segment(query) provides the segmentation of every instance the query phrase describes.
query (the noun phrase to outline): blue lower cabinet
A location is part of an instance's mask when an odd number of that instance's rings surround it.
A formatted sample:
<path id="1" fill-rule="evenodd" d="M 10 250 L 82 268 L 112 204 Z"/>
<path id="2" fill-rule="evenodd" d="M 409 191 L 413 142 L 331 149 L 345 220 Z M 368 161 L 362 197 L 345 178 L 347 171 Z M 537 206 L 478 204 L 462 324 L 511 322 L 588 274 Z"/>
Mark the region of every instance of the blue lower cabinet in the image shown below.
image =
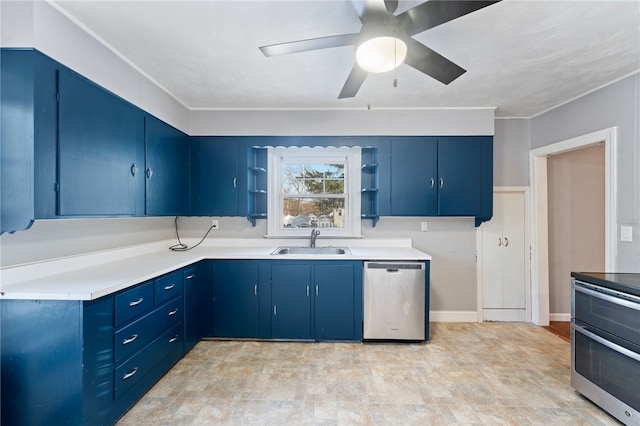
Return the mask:
<path id="1" fill-rule="evenodd" d="M 210 272 L 211 267 L 209 262 L 203 261 L 182 270 L 182 275 L 184 283 L 184 352 L 186 353 L 192 349 L 203 337 L 212 337 L 212 314 L 211 305 L 212 298 Z"/>
<path id="2" fill-rule="evenodd" d="M 112 411 L 113 391 L 113 331 L 114 305 L 112 296 L 91 302 L 60 301 L 4 300 L 0 302 L 1 363 L 2 369 L 1 392 L 1 423 L 8 425 L 48 425 L 113 424 L 118 416 L 114 416 Z"/>
<path id="3" fill-rule="evenodd" d="M 311 303 L 312 297 L 311 265 L 287 262 L 272 265 L 271 269 L 272 291 L 272 339 L 304 339 L 308 340 L 313 338 L 311 321 L 312 315 Z"/>
<path id="4" fill-rule="evenodd" d="M 183 286 L 181 281 L 168 295 L 165 289 L 167 281 L 174 281 L 169 274 L 158 279 L 159 286 L 152 280 L 121 292 L 90 301 L 22 300 L 0 300 L 0 344 L 2 373 L 0 383 L 1 425 L 112 425 L 184 355 L 185 339 Z M 154 297 L 161 301 L 154 306 Z"/>
<path id="5" fill-rule="evenodd" d="M 212 307 L 213 337 L 246 338 L 258 338 L 260 334 L 259 285 L 260 262 L 256 261 L 231 260 L 227 261 L 215 261 L 211 263 L 212 273 Z"/>
<path id="6" fill-rule="evenodd" d="M 362 262 L 350 261 L 304 261 L 300 262 L 288 261 L 272 264 L 271 269 L 272 299 L 272 338 L 277 339 L 330 340 L 354 340 L 358 341 L 362 339 Z"/>
<path id="7" fill-rule="evenodd" d="M 315 340 L 362 340 L 362 262 L 326 263 L 317 262 L 314 266 L 314 280 L 315 336 Z"/>

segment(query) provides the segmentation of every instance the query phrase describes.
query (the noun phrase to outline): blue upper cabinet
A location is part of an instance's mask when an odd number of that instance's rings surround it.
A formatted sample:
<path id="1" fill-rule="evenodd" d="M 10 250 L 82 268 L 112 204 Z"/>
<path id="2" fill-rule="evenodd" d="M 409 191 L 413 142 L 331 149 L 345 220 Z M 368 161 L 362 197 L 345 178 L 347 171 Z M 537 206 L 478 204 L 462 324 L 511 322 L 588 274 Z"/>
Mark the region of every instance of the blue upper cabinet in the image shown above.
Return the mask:
<path id="1" fill-rule="evenodd" d="M 391 148 L 391 215 L 398 216 L 469 216 L 476 217 L 476 225 L 492 216 L 493 167 L 493 138 L 489 136 L 464 136 L 462 137 L 405 137 L 392 139 Z"/>
<path id="2" fill-rule="evenodd" d="M 239 158 L 240 152 L 246 157 L 247 153 L 246 149 L 241 149 L 240 144 L 236 138 L 218 137 L 196 137 L 191 139 L 191 185 L 192 190 L 191 205 L 191 214 L 195 216 L 240 216 L 245 214 L 240 211 L 240 187 L 244 186 L 242 194 L 246 199 L 246 159 L 242 182 L 239 170 Z"/>
<path id="3" fill-rule="evenodd" d="M 391 216 L 436 216 L 438 212 L 436 178 L 437 180 L 437 139 L 428 137 L 409 137 L 393 139 L 391 145 Z"/>
<path id="4" fill-rule="evenodd" d="M 58 215 L 63 216 L 131 216 L 144 214 L 144 121 L 142 111 L 75 73 L 65 69 L 59 72 L 58 170 Z"/>
<path id="5" fill-rule="evenodd" d="M 35 108 L 34 114 L 35 126 L 34 130 L 35 192 L 35 219 L 41 219 L 56 218 L 57 202 L 57 134 L 58 104 L 57 100 L 58 86 L 58 74 L 63 65 L 36 51 L 35 64 L 35 88 L 34 92 Z"/>
<path id="6" fill-rule="evenodd" d="M 1 233 L 15 231 L 29 228 L 34 218 L 34 181 L 33 177 L 34 163 L 33 155 L 34 145 L 34 52 L 26 50 L 12 50 L 2 49 L 0 53 L 0 94 L 1 98 L 0 121 L 0 179 L 1 184 L 0 205 L 0 219 Z"/>
<path id="7" fill-rule="evenodd" d="M 492 180 L 492 137 L 450 137 L 439 139 L 438 144 L 438 215 L 443 216 L 471 216 L 482 217 L 491 216 L 491 194 L 493 187 Z M 489 175 L 483 172 L 491 171 Z M 487 202 L 487 188 L 489 198 Z"/>
<path id="8" fill-rule="evenodd" d="M 145 116 L 145 140 L 146 162 L 145 176 L 146 184 L 146 215 L 162 216 L 188 215 L 190 211 L 190 147 L 188 135 L 149 115 Z"/>

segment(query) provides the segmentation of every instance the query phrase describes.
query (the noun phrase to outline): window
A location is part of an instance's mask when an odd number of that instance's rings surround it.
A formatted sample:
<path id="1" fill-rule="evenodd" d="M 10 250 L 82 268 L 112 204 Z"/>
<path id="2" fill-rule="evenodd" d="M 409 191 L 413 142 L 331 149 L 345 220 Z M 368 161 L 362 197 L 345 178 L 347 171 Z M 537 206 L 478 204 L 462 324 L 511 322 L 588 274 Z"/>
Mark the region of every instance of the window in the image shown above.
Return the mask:
<path id="1" fill-rule="evenodd" d="M 360 237 L 360 171 L 361 155 L 360 148 L 336 147 L 278 147 L 269 149 L 269 165 L 268 236 L 307 236 L 312 228 L 320 228 L 323 236 Z"/>

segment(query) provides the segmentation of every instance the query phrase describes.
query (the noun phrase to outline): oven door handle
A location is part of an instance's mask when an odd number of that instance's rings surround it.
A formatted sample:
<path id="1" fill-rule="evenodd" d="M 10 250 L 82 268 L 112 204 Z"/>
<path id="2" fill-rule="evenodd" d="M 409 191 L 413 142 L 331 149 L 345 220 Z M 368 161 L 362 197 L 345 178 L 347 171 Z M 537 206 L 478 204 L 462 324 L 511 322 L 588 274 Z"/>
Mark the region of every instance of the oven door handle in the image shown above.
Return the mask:
<path id="1" fill-rule="evenodd" d="M 572 326 L 576 332 L 578 332 L 595 341 L 607 347 L 608 348 L 628 357 L 636 361 L 640 362 L 640 354 L 634 352 L 597 335 L 589 331 L 583 327 L 572 324 Z"/>
<path id="2" fill-rule="evenodd" d="M 578 285 L 573 285 L 574 290 L 614 304 L 626 307 L 635 310 L 640 311 L 640 298 L 638 298 L 638 302 L 628 300 L 617 297 L 597 291 Z M 629 295 L 627 297 L 635 298 L 633 295 Z"/>

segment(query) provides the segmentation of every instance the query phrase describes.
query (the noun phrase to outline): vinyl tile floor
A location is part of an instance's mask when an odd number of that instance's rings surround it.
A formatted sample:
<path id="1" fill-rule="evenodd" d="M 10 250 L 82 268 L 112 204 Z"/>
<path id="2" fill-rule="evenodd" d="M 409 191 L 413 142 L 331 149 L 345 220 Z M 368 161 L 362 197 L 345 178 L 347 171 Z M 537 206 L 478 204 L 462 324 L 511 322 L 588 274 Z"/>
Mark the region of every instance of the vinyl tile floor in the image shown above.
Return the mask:
<path id="1" fill-rule="evenodd" d="M 432 323 L 430 327 L 431 339 L 427 344 L 258 342 L 254 341 L 201 341 L 171 370 L 119 421 L 118 425 L 440 425 L 533 425 L 614 425 L 618 422 L 570 387 L 570 343 L 540 327 L 518 323 Z"/>

